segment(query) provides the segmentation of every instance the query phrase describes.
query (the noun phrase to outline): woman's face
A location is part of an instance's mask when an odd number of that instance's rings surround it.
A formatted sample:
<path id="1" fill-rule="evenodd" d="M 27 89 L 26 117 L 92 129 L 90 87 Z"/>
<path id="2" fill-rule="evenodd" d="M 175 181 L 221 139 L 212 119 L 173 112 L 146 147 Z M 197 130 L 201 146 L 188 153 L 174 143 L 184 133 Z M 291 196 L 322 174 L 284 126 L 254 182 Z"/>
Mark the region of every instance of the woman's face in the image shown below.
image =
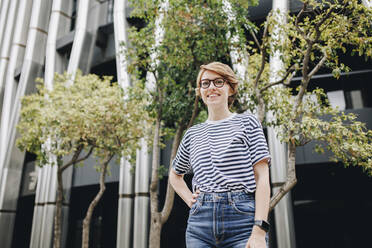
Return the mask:
<path id="1" fill-rule="evenodd" d="M 232 90 L 226 80 L 223 86 L 224 87 L 219 88 L 215 86 L 213 82 L 210 82 L 210 83 L 209 87 L 205 89 L 200 86 L 199 84 L 201 96 L 203 100 L 203 101 L 207 106 L 214 105 L 228 105 L 228 97 L 232 94 Z M 222 78 L 222 76 L 212 71 L 206 70 L 202 75 L 201 79 L 200 84 L 206 79 L 210 80 L 214 80 L 218 78 Z"/>

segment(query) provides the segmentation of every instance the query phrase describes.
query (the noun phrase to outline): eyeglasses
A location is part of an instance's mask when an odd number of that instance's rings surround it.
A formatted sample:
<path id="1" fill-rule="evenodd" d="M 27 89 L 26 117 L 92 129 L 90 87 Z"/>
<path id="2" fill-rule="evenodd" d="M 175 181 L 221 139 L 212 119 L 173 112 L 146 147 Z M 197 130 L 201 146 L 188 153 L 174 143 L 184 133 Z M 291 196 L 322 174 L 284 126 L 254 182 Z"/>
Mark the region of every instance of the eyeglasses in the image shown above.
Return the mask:
<path id="1" fill-rule="evenodd" d="M 200 83 L 201 88 L 206 89 L 210 87 L 211 82 L 213 82 L 214 86 L 217 88 L 222 88 L 224 85 L 226 81 L 225 79 L 221 78 L 217 78 L 213 80 L 205 79 L 203 79 Z"/>

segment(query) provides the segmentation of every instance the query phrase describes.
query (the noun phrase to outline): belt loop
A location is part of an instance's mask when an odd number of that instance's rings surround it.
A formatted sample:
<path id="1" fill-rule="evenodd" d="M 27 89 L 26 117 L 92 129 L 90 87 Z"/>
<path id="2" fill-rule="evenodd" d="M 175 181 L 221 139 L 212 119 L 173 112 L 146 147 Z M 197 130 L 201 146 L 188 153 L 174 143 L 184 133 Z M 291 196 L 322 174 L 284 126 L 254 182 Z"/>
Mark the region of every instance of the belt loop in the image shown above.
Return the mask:
<path id="1" fill-rule="evenodd" d="M 232 205 L 233 202 L 231 192 L 229 191 L 227 192 L 228 196 L 228 199 L 229 205 Z"/>
<path id="2" fill-rule="evenodd" d="M 199 199 L 200 204 L 202 207 L 203 204 L 204 194 L 205 196 L 204 192 L 200 192 L 198 197 Z"/>

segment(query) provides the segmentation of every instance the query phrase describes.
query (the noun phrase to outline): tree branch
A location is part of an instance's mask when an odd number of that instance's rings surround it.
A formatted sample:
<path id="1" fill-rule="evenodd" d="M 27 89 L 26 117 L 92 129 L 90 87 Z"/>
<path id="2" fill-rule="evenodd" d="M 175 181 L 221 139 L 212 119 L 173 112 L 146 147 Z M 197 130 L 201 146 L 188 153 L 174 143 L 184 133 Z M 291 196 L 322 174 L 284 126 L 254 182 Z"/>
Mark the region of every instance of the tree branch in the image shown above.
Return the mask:
<path id="1" fill-rule="evenodd" d="M 326 15 L 316 24 L 314 28 L 315 28 L 316 35 L 314 41 L 315 42 L 317 42 L 319 38 L 321 33 L 320 28 L 321 25 L 329 18 L 331 14 L 335 9 L 336 8 L 333 8 L 329 9 Z M 346 7 L 346 5 L 343 6 Z"/>
<path id="2" fill-rule="evenodd" d="M 170 183 L 168 178 L 167 188 L 164 206 L 161 212 L 161 223 L 164 224 L 168 219 L 170 214 L 173 207 L 174 200 L 175 194 L 174 190 Z M 183 133 L 187 126 L 183 124 L 183 121 L 178 128 L 175 135 L 172 146 L 171 156 L 169 164 L 169 173 L 171 173 L 172 166 L 172 162 L 176 155 L 181 139 Z"/>
<path id="3" fill-rule="evenodd" d="M 328 57 L 325 51 L 322 53 L 324 54 L 322 58 L 318 63 L 312 70 L 308 75 L 308 78 L 311 79 L 311 77 L 317 73 L 319 69 L 323 66 L 326 61 Z"/>
<path id="4" fill-rule="evenodd" d="M 308 37 L 304 32 L 299 26 L 298 21 L 299 23 L 299 20 L 305 12 L 308 4 L 308 2 L 304 2 L 303 8 L 301 10 L 296 17 L 295 24 L 296 29 L 300 34 L 301 35 L 303 36 L 306 41 L 309 41 L 309 38 Z"/>
<path id="5" fill-rule="evenodd" d="M 192 114 L 192 115 L 186 128 L 187 129 L 191 127 L 199 113 L 200 109 L 199 108 L 199 96 L 196 96 L 195 99 L 194 104 L 194 108 Z"/>
<path id="6" fill-rule="evenodd" d="M 83 157 L 79 159 L 77 159 L 80 154 L 82 150 L 82 147 L 81 150 L 76 152 L 73 157 L 68 163 L 64 165 L 59 168 L 60 171 L 64 171 L 66 169 L 70 166 L 74 164 L 78 163 L 88 158 L 91 154 L 94 148 L 92 145 L 88 153 Z"/>
<path id="7" fill-rule="evenodd" d="M 262 52 L 262 48 L 261 45 L 258 40 L 257 37 L 253 31 L 249 28 L 249 31 L 253 38 L 256 44 L 260 51 L 261 52 Z"/>
<path id="8" fill-rule="evenodd" d="M 179 127 L 177 130 L 173 141 L 170 161 L 169 172 L 170 173 L 171 168 L 174 157 L 175 158 L 184 130 L 190 128 L 199 112 L 199 106 L 198 102 L 199 100 L 199 96 L 196 96 L 195 98 L 193 111 L 192 116 L 189 121 L 187 125 L 188 126 L 184 125 L 185 121 L 183 119 L 180 124 L 179 122 Z M 170 214 L 173 207 L 174 197 L 175 193 L 173 188 L 170 184 L 169 179 L 168 181 L 167 188 L 164 206 L 161 212 L 161 223 L 164 224 L 168 219 Z"/>
<path id="9" fill-rule="evenodd" d="M 269 210 L 270 212 L 285 195 L 287 193 L 296 185 L 297 181 L 296 176 L 295 163 L 295 159 L 296 147 L 294 143 L 290 141 L 288 144 L 288 175 L 286 181 L 274 195 L 270 201 L 270 205 Z"/>
<path id="10" fill-rule="evenodd" d="M 262 38 L 262 45 L 260 50 L 261 52 L 261 63 L 260 68 L 257 74 L 256 78 L 254 82 L 254 88 L 256 89 L 258 85 L 258 83 L 264 70 L 265 66 L 266 59 L 265 59 L 267 55 L 266 49 L 267 41 L 266 39 L 268 34 L 268 25 L 266 21 L 264 32 Z"/>
<path id="11" fill-rule="evenodd" d="M 271 87 L 279 84 L 283 84 L 284 82 L 288 77 L 291 73 L 295 71 L 295 65 L 292 65 L 287 71 L 285 75 L 281 80 L 271 83 L 260 89 L 260 91 L 261 93 Z M 292 78 L 293 77 L 293 73 L 292 76 L 289 78 Z"/>

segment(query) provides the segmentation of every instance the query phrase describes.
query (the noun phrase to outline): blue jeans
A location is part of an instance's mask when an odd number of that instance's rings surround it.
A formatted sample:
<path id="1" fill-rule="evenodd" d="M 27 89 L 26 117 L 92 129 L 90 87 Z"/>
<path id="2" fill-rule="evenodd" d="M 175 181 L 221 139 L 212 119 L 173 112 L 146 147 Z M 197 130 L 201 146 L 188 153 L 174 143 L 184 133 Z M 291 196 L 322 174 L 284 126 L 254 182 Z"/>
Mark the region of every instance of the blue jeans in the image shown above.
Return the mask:
<path id="1" fill-rule="evenodd" d="M 248 194 L 244 192 L 205 193 L 201 192 L 197 198 L 197 202 L 193 204 L 190 210 L 186 235 L 186 247 L 191 248 L 206 248 L 210 247 L 225 248 L 229 247 L 234 248 L 244 248 L 251 234 L 254 222 L 255 206 L 254 194 Z"/>

